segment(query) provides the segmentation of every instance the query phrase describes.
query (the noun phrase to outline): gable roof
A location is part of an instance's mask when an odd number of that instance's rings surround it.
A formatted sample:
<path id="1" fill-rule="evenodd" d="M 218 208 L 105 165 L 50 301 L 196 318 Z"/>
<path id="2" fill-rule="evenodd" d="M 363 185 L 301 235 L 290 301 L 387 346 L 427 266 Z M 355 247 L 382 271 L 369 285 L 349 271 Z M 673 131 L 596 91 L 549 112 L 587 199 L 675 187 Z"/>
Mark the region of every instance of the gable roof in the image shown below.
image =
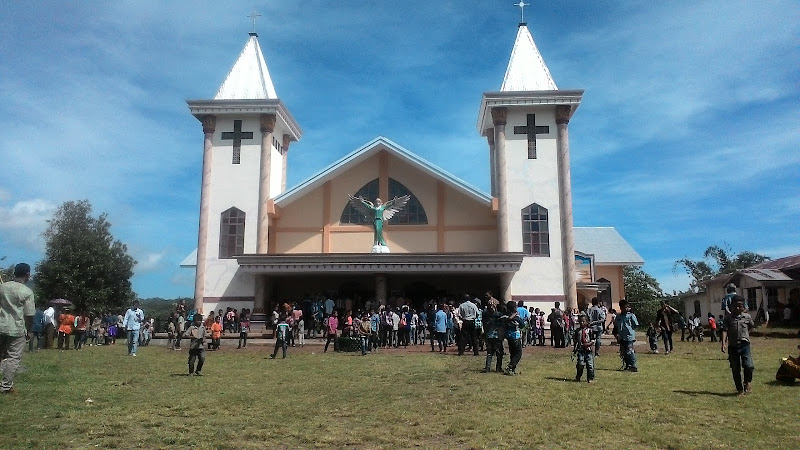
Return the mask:
<path id="1" fill-rule="evenodd" d="M 556 85 L 526 25 L 520 24 L 500 92 L 517 91 L 557 90 Z"/>
<path id="2" fill-rule="evenodd" d="M 285 206 L 300 198 L 356 165 L 381 151 L 385 151 L 436 179 L 441 181 L 456 190 L 476 200 L 487 204 L 491 204 L 491 197 L 478 189 L 384 137 L 380 135 L 301 183 L 274 198 L 276 206 Z"/>
<path id="3" fill-rule="evenodd" d="M 575 251 L 595 255 L 595 264 L 604 265 L 633 265 L 638 266 L 643 265 L 645 261 L 621 235 L 612 227 L 574 227 L 574 245 Z"/>
<path id="4" fill-rule="evenodd" d="M 278 98 L 255 32 L 251 34 L 242 51 L 215 95 L 214 100 L 274 99 Z"/>
<path id="5" fill-rule="evenodd" d="M 785 270 L 800 268 L 800 254 L 777 259 L 773 260 L 765 261 L 747 269 L 762 269 Z"/>

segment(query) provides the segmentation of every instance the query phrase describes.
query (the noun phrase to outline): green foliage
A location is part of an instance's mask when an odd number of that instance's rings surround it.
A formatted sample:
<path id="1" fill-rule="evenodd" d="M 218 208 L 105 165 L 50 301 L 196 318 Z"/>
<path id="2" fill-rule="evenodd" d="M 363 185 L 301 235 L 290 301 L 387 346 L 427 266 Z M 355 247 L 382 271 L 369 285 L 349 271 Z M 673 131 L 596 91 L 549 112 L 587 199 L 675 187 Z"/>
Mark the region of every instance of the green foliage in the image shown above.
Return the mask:
<path id="1" fill-rule="evenodd" d="M 676 261 L 673 266 L 673 272 L 681 268 L 693 278 L 690 284 L 690 291 L 696 291 L 702 288 L 700 283 L 719 275 L 732 273 L 737 271 L 763 262 L 772 259 L 767 256 L 748 251 L 743 251 L 735 255 L 727 244 L 723 244 L 723 246 L 711 246 L 706 249 L 703 254 L 703 260 L 694 260 L 687 258 L 683 258 Z"/>
<path id="2" fill-rule="evenodd" d="M 630 303 L 641 325 L 643 325 L 654 320 L 657 311 L 660 307 L 660 301 L 665 300 L 664 295 L 657 280 L 652 276 L 644 271 L 640 267 L 632 266 L 625 266 L 623 276 L 626 298 Z"/>
<path id="3" fill-rule="evenodd" d="M 74 303 L 76 310 L 99 311 L 122 308 L 135 298 L 130 281 L 136 261 L 127 254 L 127 247 L 111 235 L 109 222 L 105 213 L 96 218 L 92 216 L 92 206 L 87 200 L 66 202 L 57 209 L 43 234 L 46 242 L 45 258 L 37 264 L 35 278 L 38 299 L 46 300 L 57 298 L 66 298 Z"/>
<path id="4" fill-rule="evenodd" d="M 140 299 L 141 307 L 147 317 L 151 317 L 155 318 L 155 332 L 161 332 L 166 330 L 166 322 L 170 315 L 175 311 L 178 301 L 182 299 L 184 300 L 186 304 L 193 304 L 193 299 L 186 298 L 170 299 L 165 299 L 157 297 L 155 298 Z"/>

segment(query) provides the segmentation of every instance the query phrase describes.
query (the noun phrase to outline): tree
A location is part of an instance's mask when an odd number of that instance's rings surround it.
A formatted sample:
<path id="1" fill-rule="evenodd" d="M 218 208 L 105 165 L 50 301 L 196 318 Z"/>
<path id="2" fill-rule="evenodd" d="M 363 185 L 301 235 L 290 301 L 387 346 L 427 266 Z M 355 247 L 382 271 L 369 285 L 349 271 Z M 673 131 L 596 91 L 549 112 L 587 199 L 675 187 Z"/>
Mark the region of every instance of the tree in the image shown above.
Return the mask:
<path id="1" fill-rule="evenodd" d="M 624 266 L 623 278 L 626 298 L 630 303 L 641 325 L 651 322 L 655 319 L 656 313 L 660 306 L 660 301 L 665 299 L 661 288 L 657 280 L 652 276 L 644 271 L 640 267 L 632 266 Z"/>
<path id="2" fill-rule="evenodd" d="M 127 254 L 127 247 L 111 235 L 109 222 L 105 213 L 96 218 L 92 216 L 92 207 L 88 200 L 66 202 L 57 209 L 43 234 L 46 242 L 45 258 L 37 264 L 35 279 L 38 297 L 44 299 L 65 298 L 73 302 L 77 310 L 97 311 L 124 306 L 135 298 L 130 281 L 136 261 Z"/>
<path id="3" fill-rule="evenodd" d="M 719 275 L 733 273 L 739 270 L 761 263 L 771 259 L 769 257 L 748 251 L 744 251 L 735 255 L 727 244 L 723 244 L 723 246 L 709 246 L 703 254 L 704 260 L 697 261 L 687 258 L 677 260 L 673 266 L 673 272 L 682 267 L 692 278 L 690 285 L 690 291 L 698 291 L 701 287 L 701 282 L 708 280 Z"/>

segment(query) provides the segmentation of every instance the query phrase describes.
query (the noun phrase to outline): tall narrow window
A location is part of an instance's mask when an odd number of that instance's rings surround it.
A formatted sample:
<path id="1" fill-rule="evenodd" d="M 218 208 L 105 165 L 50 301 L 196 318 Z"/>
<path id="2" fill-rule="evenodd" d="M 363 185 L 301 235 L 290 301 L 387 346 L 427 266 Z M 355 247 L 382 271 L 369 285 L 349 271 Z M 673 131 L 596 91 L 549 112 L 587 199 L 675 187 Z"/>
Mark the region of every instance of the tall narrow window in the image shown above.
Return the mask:
<path id="1" fill-rule="evenodd" d="M 221 213 L 220 228 L 219 251 L 219 258 L 231 258 L 235 255 L 241 255 L 244 251 L 245 217 L 245 213 L 237 208 L 233 207 Z"/>
<path id="2" fill-rule="evenodd" d="M 537 204 L 532 204 L 522 210 L 522 231 L 523 253 L 532 256 L 550 256 L 548 217 L 548 210 Z"/>
<path id="3" fill-rule="evenodd" d="M 391 218 L 389 223 L 393 225 L 412 225 L 427 224 L 428 222 L 426 213 L 418 198 L 407 188 L 399 182 L 389 177 L 388 190 L 388 199 L 381 199 L 385 202 L 393 198 L 405 195 L 410 195 L 410 199 L 400 212 L 396 214 Z M 371 222 L 359 212 L 354 207 L 348 203 L 345 207 L 340 217 L 340 224 L 370 224 Z M 372 202 L 379 196 L 379 180 L 376 178 L 365 185 L 355 194 L 356 198 L 360 196 Z"/>

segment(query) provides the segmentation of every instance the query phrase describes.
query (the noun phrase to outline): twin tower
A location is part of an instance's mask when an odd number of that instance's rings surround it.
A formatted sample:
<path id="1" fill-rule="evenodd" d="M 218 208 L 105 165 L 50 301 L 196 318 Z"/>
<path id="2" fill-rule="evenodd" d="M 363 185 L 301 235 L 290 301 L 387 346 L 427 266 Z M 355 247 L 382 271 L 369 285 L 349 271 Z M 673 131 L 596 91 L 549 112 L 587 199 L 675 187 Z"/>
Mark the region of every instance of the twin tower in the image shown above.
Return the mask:
<path id="1" fill-rule="evenodd" d="M 499 273 L 497 288 L 502 298 L 537 303 L 562 299 L 568 306 L 577 306 L 569 153 L 568 122 L 580 103 L 583 90 L 558 90 L 526 25 L 522 23 L 519 28 L 500 91 L 483 93 L 476 130 L 488 140 L 491 176 L 491 192 L 486 194 L 488 214 L 495 218 L 496 246 L 492 253 L 515 253 L 523 256 L 516 270 Z M 303 131 L 276 93 L 256 34 L 251 32 L 247 43 L 213 99 L 187 101 L 190 111 L 202 124 L 204 136 L 202 181 L 198 243 L 196 258 L 195 308 L 201 311 L 224 306 L 261 308 L 265 289 L 260 281 L 244 279 L 238 255 L 267 255 L 288 253 L 273 242 L 276 238 L 274 224 L 280 213 L 274 199 L 286 192 L 286 169 L 290 145 L 301 138 Z M 326 253 L 325 246 L 318 253 Z"/>

